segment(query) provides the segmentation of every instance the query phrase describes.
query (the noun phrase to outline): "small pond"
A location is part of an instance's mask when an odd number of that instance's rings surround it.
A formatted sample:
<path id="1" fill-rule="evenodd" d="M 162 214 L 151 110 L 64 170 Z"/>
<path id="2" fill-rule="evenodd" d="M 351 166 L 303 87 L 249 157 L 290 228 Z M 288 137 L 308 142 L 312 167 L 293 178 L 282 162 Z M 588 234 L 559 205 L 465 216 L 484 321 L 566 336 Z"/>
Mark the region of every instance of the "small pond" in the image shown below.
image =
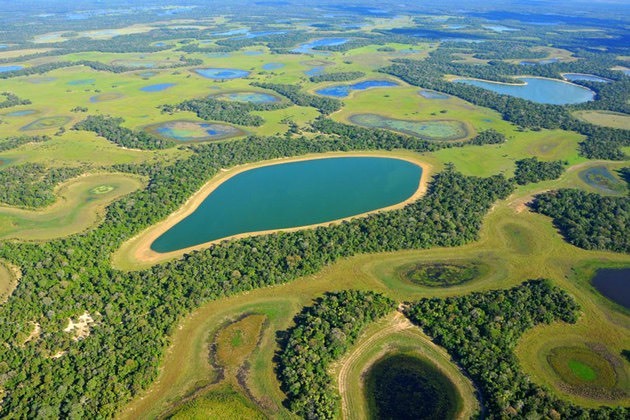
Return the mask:
<path id="1" fill-rule="evenodd" d="M 277 96 L 268 93 L 251 91 L 239 91 L 235 92 L 230 92 L 211 95 L 213 98 L 231 101 L 253 103 L 259 104 L 266 103 L 273 103 L 280 102 L 281 99 Z"/>
<path id="2" fill-rule="evenodd" d="M 217 123 L 196 122 L 192 121 L 178 120 L 155 124 L 145 127 L 145 131 L 162 137 L 181 142 L 198 142 L 214 140 L 220 140 L 240 136 L 246 134 L 243 130 L 227 124 Z"/>
<path id="3" fill-rule="evenodd" d="M 630 310 L 630 268 L 625 268 L 621 269 L 599 269 L 591 282 L 594 287 L 603 295 L 609 299 Z"/>
<path id="4" fill-rule="evenodd" d="M 521 84 L 509 84 L 482 80 L 461 78 L 452 80 L 457 83 L 463 83 L 489 90 L 499 94 L 503 94 L 544 104 L 562 105 L 583 103 L 594 99 L 595 93 L 589 89 L 572 83 L 552 79 L 533 77 L 518 77 L 525 83 Z"/>
<path id="5" fill-rule="evenodd" d="M 249 76 L 250 72 L 243 70 L 238 69 L 222 68 L 204 68 L 194 70 L 195 72 L 203 77 L 216 80 L 231 79 L 243 78 Z"/>
<path id="6" fill-rule="evenodd" d="M 357 125 L 369 128 L 376 128 L 387 129 L 427 140 L 446 141 L 460 140 L 468 136 L 468 130 L 463 122 L 455 120 L 427 120 L 423 121 L 401 120 L 387 117 L 376 114 L 356 114 L 349 117 L 349 121 Z"/>
<path id="7" fill-rule="evenodd" d="M 140 88 L 141 91 L 146 92 L 160 92 L 165 90 L 176 85 L 175 83 L 162 83 L 158 84 L 150 85 Z"/>
<path id="8" fill-rule="evenodd" d="M 339 98 L 347 97 L 353 91 L 359 91 L 374 88 L 399 86 L 394 82 L 386 80 L 368 80 L 348 85 L 334 85 L 316 90 L 315 92 L 321 95 Z"/>

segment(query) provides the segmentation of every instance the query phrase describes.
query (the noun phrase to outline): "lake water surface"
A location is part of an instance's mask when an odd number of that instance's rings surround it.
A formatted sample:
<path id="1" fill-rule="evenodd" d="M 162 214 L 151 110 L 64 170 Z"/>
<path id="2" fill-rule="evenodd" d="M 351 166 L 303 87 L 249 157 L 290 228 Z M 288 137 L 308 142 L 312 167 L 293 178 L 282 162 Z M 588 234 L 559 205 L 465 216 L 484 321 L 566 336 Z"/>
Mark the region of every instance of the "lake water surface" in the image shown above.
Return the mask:
<path id="1" fill-rule="evenodd" d="M 561 105 L 583 103 L 594 99 L 595 93 L 589 89 L 581 86 L 570 83 L 552 79 L 532 77 L 519 77 L 525 84 L 509 84 L 482 80 L 461 78 L 452 80 L 458 83 L 463 83 L 490 90 L 496 93 L 517 97 L 539 103 Z"/>
<path id="2" fill-rule="evenodd" d="M 352 91 L 359 90 L 364 90 L 374 88 L 399 86 L 394 82 L 386 80 L 367 80 L 365 81 L 359 82 L 349 85 L 334 85 L 316 90 L 317 94 L 339 98 L 347 97 Z"/>
<path id="3" fill-rule="evenodd" d="M 340 219 L 390 206 L 402 202 L 410 197 L 417 191 L 423 170 L 413 163 L 400 159 L 375 157 L 341 157 L 317 159 L 266 166 L 245 171 L 230 178 L 218 186 L 201 204 L 196 210 L 155 240 L 151 246 L 152 250 L 163 253 L 181 249 L 237 234 L 312 225 Z"/>
<path id="4" fill-rule="evenodd" d="M 591 282 L 596 289 L 603 295 L 609 299 L 630 310 L 630 268 L 625 268 L 621 269 L 599 269 Z"/>

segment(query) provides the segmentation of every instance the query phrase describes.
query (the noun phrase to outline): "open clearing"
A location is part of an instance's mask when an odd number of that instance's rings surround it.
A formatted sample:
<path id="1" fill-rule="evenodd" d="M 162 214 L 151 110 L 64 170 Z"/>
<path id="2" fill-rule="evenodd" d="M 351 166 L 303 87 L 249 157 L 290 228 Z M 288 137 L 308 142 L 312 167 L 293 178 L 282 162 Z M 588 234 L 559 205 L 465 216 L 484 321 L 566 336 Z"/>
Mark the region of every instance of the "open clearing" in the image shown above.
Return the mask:
<path id="1" fill-rule="evenodd" d="M 614 128 L 629 130 L 630 128 L 630 115 L 608 111 L 576 111 L 573 115 L 587 122 L 598 125 Z"/>

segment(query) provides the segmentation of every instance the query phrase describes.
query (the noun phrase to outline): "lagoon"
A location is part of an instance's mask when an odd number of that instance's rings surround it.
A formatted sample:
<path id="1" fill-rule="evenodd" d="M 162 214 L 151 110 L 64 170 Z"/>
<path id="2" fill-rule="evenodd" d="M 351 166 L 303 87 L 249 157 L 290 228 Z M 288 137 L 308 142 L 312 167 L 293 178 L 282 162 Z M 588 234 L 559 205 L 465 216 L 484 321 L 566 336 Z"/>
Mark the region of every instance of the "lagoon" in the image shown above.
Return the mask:
<path id="1" fill-rule="evenodd" d="M 315 91 L 317 94 L 339 98 L 348 97 L 351 91 L 360 90 L 364 90 L 372 88 L 385 87 L 391 87 L 398 86 L 398 84 L 394 82 L 386 80 L 368 80 L 348 85 L 335 85 L 319 89 Z"/>
<path id="2" fill-rule="evenodd" d="M 427 140 L 442 141 L 448 141 L 461 140 L 468 136 L 468 130 L 466 126 L 463 122 L 455 120 L 426 120 L 422 121 L 404 120 L 396 119 L 376 114 L 355 114 L 349 117 L 349 121 L 359 126 L 370 128 L 377 128 L 391 130 Z"/>
<path id="3" fill-rule="evenodd" d="M 218 123 L 210 123 L 180 120 L 154 124 L 144 128 L 146 132 L 180 142 L 198 142 L 214 140 L 220 140 L 240 136 L 246 134 L 243 130 L 230 125 Z"/>
<path id="4" fill-rule="evenodd" d="M 220 184 L 193 212 L 155 240 L 151 246 L 152 250 L 162 253 L 182 249 L 238 234 L 278 229 L 285 229 L 328 222 L 391 206 L 402 202 L 411 197 L 418 189 L 422 171 L 420 167 L 406 160 L 376 157 L 341 157 L 316 159 L 265 166 L 240 173 Z"/>
<path id="5" fill-rule="evenodd" d="M 570 81 L 587 81 L 603 83 L 610 83 L 612 80 L 598 76 L 590 74 L 574 73 L 564 73 L 563 76 L 566 79 Z"/>
<path id="6" fill-rule="evenodd" d="M 313 49 L 318 47 L 329 46 L 336 46 L 344 44 L 348 42 L 349 38 L 322 38 L 324 39 L 319 39 L 300 45 L 296 48 L 291 51 L 295 53 L 311 54 L 316 53 L 325 54 L 325 51 L 318 51 Z"/>
<path id="7" fill-rule="evenodd" d="M 562 105 L 583 103 L 594 99 L 595 93 L 589 89 L 572 83 L 552 79 L 533 77 L 519 77 L 518 79 L 523 81 L 523 84 L 510 84 L 474 79 L 468 79 L 464 78 L 454 79 L 453 82 L 466 84 L 490 90 L 499 94 L 503 94 L 544 104 Z"/>
<path id="8" fill-rule="evenodd" d="M 273 103 L 280 102 L 282 98 L 268 93 L 251 91 L 238 91 L 236 92 L 229 92 L 212 95 L 209 96 L 213 98 L 231 101 L 251 103 L 259 104 L 268 103 Z"/>

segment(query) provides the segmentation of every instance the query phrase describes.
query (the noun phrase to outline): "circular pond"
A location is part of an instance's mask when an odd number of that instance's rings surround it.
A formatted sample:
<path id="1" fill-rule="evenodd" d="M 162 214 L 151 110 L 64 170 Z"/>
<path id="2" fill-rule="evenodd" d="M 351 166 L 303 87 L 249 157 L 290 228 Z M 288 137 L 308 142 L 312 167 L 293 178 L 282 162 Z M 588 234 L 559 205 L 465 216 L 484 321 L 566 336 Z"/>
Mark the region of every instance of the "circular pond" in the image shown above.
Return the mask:
<path id="1" fill-rule="evenodd" d="M 238 69 L 222 68 L 205 68 L 201 69 L 194 69 L 195 72 L 203 77 L 216 80 L 231 79 L 243 78 L 249 76 L 250 72 L 243 70 Z"/>
<path id="2" fill-rule="evenodd" d="M 151 125 L 144 128 L 148 132 L 166 138 L 182 142 L 198 142 L 214 140 L 220 140 L 240 136 L 246 133 L 238 128 L 227 124 L 199 122 L 178 120 Z"/>
<path id="3" fill-rule="evenodd" d="M 238 173 L 217 186 L 199 205 L 192 213 L 166 231 L 151 244 L 152 251 L 163 253 L 175 251 L 238 234 L 299 227 L 333 221 L 398 204 L 412 197 L 418 189 L 422 172 L 420 167 L 408 161 L 394 158 L 364 157 L 343 157 L 316 159 L 265 166 Z"/>
<path id="4" fill-rule="evenodd" d="M 368 128 L 377 128 L 386 129 L 428 140 L 441 141 L 451 141 L 465 139 L 468 135 L 468 131 L 466 126 L 463 122 L 454 120 L 435 120 L 419 121 L 401 120 L 387 117 L 376 114 L 356 114 L 349 117 L 349 121 L 357 125 Z"/>
<path id="5" fill-rule="evenodd" d="M 368 403 L 371 418 L 382 419 L 454 419 L 461 402 L 461 398 L 454 384 L 439 370 L 430 362 L 413 355 L 404 353 L 388 355 L 374 363 L 367 372 L 365 378 L 365 396 Z"/>
<path id="6" fill-rule="evenodd" d="M 212 95 L 209 95 L 213 98 L 224 100 L 240 102 L 253 103 L 257 104 L 270 103 L 276 103 L 282 101 L 279 97 L 268 93 L 251 91 L 237 91 L 235 92 L 229 92 Z"/>

